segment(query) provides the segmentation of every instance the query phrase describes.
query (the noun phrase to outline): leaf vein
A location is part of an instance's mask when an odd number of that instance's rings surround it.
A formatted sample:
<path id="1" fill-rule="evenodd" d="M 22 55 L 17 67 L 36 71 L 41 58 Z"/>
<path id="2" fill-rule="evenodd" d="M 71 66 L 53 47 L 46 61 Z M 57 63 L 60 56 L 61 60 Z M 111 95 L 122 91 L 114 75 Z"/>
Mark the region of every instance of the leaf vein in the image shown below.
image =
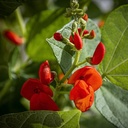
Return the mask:
<path id="1" fill-rule="evenodd" d="M 128 27 L 128 24 L 127 26 L 122 33 L 120 38 L 116 45 L 114 50 L 113 51 L 112 55 L 106 67 L 105 72 L 106 72 L 113 58 L 117 48 L 121 41 L 124 34 Z M 115 68 L 114 66 L 112 70 Z M 109 71 L 110 73 L 111 68 Z"/>

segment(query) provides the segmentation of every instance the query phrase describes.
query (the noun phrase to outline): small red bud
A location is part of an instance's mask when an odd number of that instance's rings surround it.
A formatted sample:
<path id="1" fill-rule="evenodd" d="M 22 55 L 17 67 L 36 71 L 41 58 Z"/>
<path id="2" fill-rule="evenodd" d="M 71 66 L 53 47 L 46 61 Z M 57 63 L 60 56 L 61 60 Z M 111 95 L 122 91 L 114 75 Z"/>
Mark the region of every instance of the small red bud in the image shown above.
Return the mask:
<path id="1" fill-rule="evenodd" d="M 86 21 L 88 20 L 88 16 L 89 15 L 85 14 L 84 15 L 82 18 Z"/>
<path id="2" fill-rule="evenodd" d="M 75 44 L 74 43 L 74 39 L 72 35 L 70 35 L 69 39 L 71 43 Z"/>
<path id="3" fill-rule="evenodd" d="M 23 44 L 24 40 L 23 38 L 19 36 L 15 33 L 10 30 L 6 30 L 5 32 L 4 30 L 4 36 L 10 41 L 14 44 L 16 45 L 20 45 Z"/>
<path id="4" fill-rule="evenodd" d="M 57 32 L 55 33 L 54 34 L 54 39 L 58 41 L 62 41 L 63 37 L 62 37 L 61 33 Z"/>
<path id="5" fill-rule="evenodd" d="M 88 30 L 84 30 L 83 33 L 82 37 L 83 36 L 85 36 L 90 33 L 89 32 Z M 78 29 L 79 34 L 81 34 L 82 30 L 83 29 L 79 28 Z"/>
<path id="6" fill-rule="evenodd" d="M 96 35 L 94 30 L 91 30 L 90 35 L 90 39 L 93 39 Z"/>
<path id="7" fill-rule="evenodd" d="M 94 53 L 92 58 L 91 59 L 91 63 L 92 65 L 96 65 L 100 63 L 103 59 L 105 54 L 105 47 L 103 43 L 101 41 L 96 48 L 95 52 Z"/>

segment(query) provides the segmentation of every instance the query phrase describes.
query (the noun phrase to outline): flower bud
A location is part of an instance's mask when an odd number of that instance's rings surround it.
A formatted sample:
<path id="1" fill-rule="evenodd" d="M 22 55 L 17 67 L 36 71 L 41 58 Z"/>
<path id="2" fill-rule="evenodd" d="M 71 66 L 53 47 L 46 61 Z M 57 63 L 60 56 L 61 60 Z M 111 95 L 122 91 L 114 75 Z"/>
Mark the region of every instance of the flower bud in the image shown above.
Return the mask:
<path id="1" fill-rule="evenodd" d="M 89 62 L 93 65 L 97 65 L 98 64 L 103 60 L 105 52 L 105 47 L 103 43 L 101 41 L 96 48 L 95 52 L 94 53 L 92 59 L 91 57 L 91 62 Z"/>
<path id="2" fill-rule="evenodd" d="M 55 33 L 54 34 L 54 39 L 58 41 L 62 41 L 63 37 L 61 34 L 62 33 L 57 32 Z"/>
<path id="3" fill-rule="evenodd" d="M 17 34 L 10 30 L 6 30 L 5 32 L 4 30 L 4 36 L 10 41 L 14 44 L 16 45 L 20 45 L 24 43 L 24 39 L 21 37 L 17 35 Z"/>
<path id="4" fill-rule="evenodd" d="M 75 46 L 77 50 L 78 50 L 82 49 L 83 45 L 83 43 L 82 39 L 79 34 L 80 33 L 77 33 L 75 32 L 74 36 L 70 36 L 69 41 L 70 39 L 70 43 L 71 41 Z"/>
<path id="5" fill-rule="evenodd" d="M 88 16 L 89 15 L 85 14 L 84 15 L 82 18 L 86 21 L 88 20 Z"/>

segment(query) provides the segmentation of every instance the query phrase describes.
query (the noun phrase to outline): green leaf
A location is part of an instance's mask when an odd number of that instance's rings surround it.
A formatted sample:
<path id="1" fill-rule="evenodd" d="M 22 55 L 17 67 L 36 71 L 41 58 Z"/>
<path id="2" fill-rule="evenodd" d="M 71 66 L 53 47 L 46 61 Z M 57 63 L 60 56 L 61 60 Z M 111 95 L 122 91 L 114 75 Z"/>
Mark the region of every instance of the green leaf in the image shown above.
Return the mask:
<path id="1" fill-rule="evenodd" d="M 23 4 L 24 1 L 25 3 L 25 0 L 0 0 L 0 16 L 5 16 L 9 15 L 19 6 Z"/>
<path id="2" fill-rule="evenodd" d="M 128 89 L 128 81 L 127 83 L 128 75 L 128 67 L 127 69 L 128 61 L 128 42 L 127 44 L 128 36 L 128 5 L 124 5 L 113 11 L 108 17 L 104 26 L 102 33 L 102 40 L 105 45 L 106 49 L 106 54 L 102 64 L 103 75 L 107 77 L 110 81 L 119 86 L 125 89 Z"/>
<path id="3" fill-rule="evenodd" d="M 128 116 L 128 91 L 125 90 L 119 87 L 114 85 L 109 82 L 105 82 L 101 88 L 97 91 L 96 92 L 96 103 L 95 101 L 97 109 L 102 113 L 102 115 L 106 117 L 109 121 L 115 125 L 120 128 L 127 128 L 128 124 L 128 120 L 127 122 Z"/>
<path id="4" fill-rule="evenodd" d="M 64 121 L 59 128 L 79 128 L 79 121 L 81 113 L 82 112 L 76 109 L 75 110 L 65 111 L 60 111 L 58 112 L 61 117 L 63 120 Z"/>
<path id="5" fill-rule="evenodd" d="M 54 59 L 54 57 L 52 51 L 46 41 L 46 38 L 51 37 L 56 30 L 60 27 L 61 27 L 66 23 L 68 22 L 68 19 L 63 16 L 64 10 L 65 9 L 60 9 L 58 10 L 54 10 L 56 11 L 51 10 L 43 11 L 40 13 L 31 18 L 29 22 L 27 24 L 27 31 L 28 35 L 27 40 L 28 45 L 27 46 L 27 52 L 30 58 L 31 58 L 35 61 L 40 61 L 48 59 Z"/>
<path id="6" fill-rule="evenodd" d="M 19 113 L 15 113 L 4 115 L 0 117 L 0 127 L 3 128 L 34 128 L 32 127 L 40 128 L 44 127 L 49 128 L 50 127 L 56 128 L 54 127 L 61 128 L 66 128 L 70 126 L 72 128 L 79 128 L 79 120 L 81 112 L 78 110 L 73 110 L 71 111 L 61 111 L 57 112 L 49 111 L 28 111 Z"/>
<path id="7" fill-rule="evenodd" d="M 33 125 L 45 125 L 49 127 L 56 127 L 60 126 L 63 121 L 62 120 L 59 115 L 55 112 L 45 111 L 29 111 L 25 112 L 19 113 L 14 113 L 6 115 L 1 116 L 0 119 L 0 127 L 3 128 L 13 128 L 11 127 L 16 128 L 33 128 Z"/>
<path id="8" fill-rule="evenodd" d="M 71 66 L 73 62 L 74 58 L 74 53 L 68 45 L 67 47 L 64 43 L 56 41 L 52 36 L 51 38 L 47 39 L 47 41 L 51 47 L 55 56 L 63 71 L 66 72 Z M 101 37 L 99 29 L 92 20 L 89 19 L 87 23 L 87 30 L 94 30 L 96 33 L 96 37 L 94 39 L 90 40 L 86 39 L 85 41 L 84 39 L 84 44 L 80 58 L 80 60 L 84 60 L 87 57 L 92 56 L 93 53 L 97 44 L 100 42 Z M 71 28 L 73 21 L 72 21 L 67 24 L 60 30 L 59 31 L 64 37 L 69 38 L 69 37 L 71 33 Z"/>

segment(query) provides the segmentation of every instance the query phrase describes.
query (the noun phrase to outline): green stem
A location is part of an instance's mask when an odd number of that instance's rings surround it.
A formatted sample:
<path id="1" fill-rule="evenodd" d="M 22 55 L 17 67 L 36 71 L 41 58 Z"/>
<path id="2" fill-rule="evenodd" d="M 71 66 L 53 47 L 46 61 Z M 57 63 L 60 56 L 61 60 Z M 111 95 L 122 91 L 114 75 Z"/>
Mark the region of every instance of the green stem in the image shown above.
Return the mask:
<path id="1" fill-rule="evenodd" d="M 60 83 L 63 83 L 68 77 L 77 66 L 77 62 L 78 63 L 81 51 L 76 51 L 76 56 L 73 64 L 70 68 L 65 75 L 60 81 Z"/>
<path id="2" fill-rule="evenodd" d="M 19 8 L 17 8 L 15 12 L 16 17 L 21 30 L 23 36 L 24 36 L 26 31 L 25 28 L 24 20 L 23 19 Z"/>
<path id="3" fill-rule="evenodd" d="M 83 60 L 85 61 L 80 62 L 76 65 L 77 67 L 81 65 L 86 63 L 87 61 L 88 60 Z"/>

